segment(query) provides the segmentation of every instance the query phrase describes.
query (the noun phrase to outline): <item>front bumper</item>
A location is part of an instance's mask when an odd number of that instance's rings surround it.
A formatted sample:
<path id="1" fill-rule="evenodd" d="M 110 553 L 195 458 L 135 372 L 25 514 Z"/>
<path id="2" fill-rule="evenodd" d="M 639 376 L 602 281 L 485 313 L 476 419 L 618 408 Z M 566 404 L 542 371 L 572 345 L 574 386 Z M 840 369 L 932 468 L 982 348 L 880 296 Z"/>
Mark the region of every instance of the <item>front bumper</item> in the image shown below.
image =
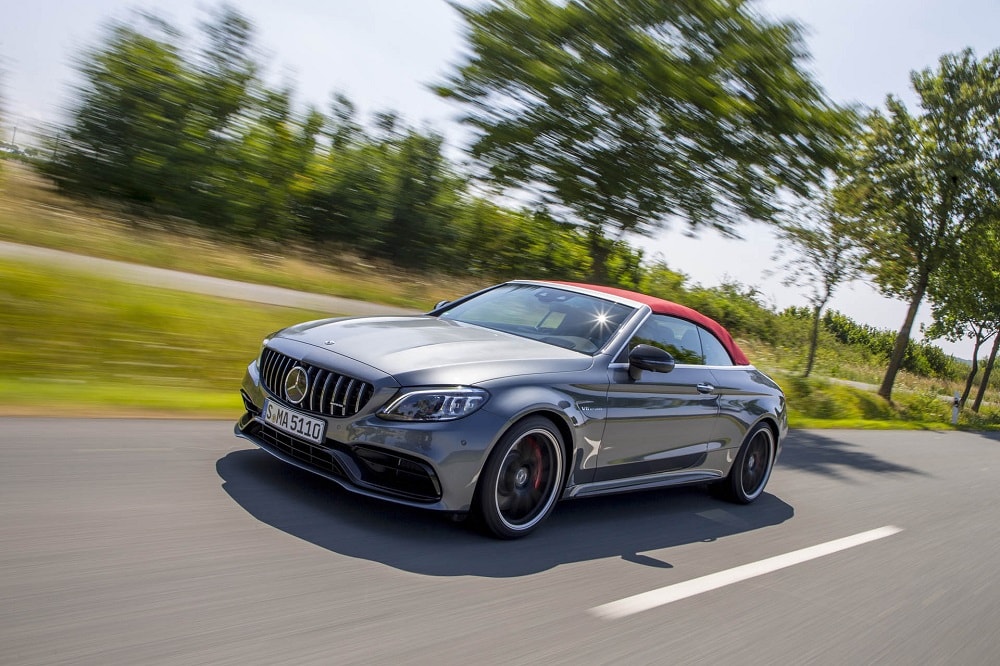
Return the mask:
<path id="1" fill-rule="evenodd" d="M 241 395 L 247 410 L 235 425 L 234 434 L 252 443 L 282 461 L 326 478 L 354 493 L 415 507 L 458 513 L 470 511 L 480 471 L 496 437 L 506 425 L 501 418 L 483 410 L 460 420 L 440 423 L 404 423 L 384 421 L 373 414 L 374 406 L 350 418 L 321 417 L 327 422 L 326 439 L 322 444 L 315 444 L 275 428 L 264 421 L 261 411 L 265 399 L 285 403 L 262 387 L 252 363 L 244 379 Z"/>

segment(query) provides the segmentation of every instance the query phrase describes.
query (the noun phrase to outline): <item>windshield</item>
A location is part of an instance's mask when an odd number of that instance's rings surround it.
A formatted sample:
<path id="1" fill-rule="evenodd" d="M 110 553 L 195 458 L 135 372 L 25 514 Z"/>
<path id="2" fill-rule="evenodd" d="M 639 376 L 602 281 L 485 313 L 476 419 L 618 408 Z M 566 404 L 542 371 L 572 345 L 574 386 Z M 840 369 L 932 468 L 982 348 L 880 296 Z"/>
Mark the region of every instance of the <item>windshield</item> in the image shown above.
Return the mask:
<path id="1" fill-rule="evenodd" d="M 452 307 L 439 316 L 444 319 L 477 325 L 541 341 L 546 343 L 592 355 L 601 349 L 635 310 L 631 307 L 595 297 L 546 286 L 510 284 L 498 287 Z"/>

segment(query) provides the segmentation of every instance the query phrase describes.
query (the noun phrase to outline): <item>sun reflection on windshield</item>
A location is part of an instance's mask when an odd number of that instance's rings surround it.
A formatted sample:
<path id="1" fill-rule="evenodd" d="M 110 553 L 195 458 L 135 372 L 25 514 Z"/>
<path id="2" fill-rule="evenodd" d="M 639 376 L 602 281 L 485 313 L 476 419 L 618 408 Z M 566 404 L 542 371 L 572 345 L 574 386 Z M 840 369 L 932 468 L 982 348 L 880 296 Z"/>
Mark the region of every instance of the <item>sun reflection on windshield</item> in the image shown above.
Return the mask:
<path id="1" fill-rule="evenodd" d="M 610 314 L 605 311 L 601 311 L 596 314 L 594 320 L 596 325 L 600 326 L 602 329 L 606 328 L 611 325 Z"/>

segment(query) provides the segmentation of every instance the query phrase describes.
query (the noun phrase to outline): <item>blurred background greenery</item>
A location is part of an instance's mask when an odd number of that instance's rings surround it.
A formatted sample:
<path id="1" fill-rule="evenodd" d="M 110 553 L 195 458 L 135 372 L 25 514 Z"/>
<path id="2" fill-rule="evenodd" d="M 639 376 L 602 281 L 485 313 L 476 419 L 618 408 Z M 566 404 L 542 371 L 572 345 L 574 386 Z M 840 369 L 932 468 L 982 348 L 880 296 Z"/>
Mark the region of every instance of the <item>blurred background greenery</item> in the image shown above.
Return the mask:
<path id="1" fill-rule="evenodd" d="M 341 314 L 247 303 L 134 284 L 14 253 L 0 261 L 0 413 L 52 415 L 173 415 L 189 417 L 234 417 L 239 410 L 238 386 L 246 365 L 256 356 L 263 335 L 296 322 Z M 322 253 L 319 261 L 313 248 L 292 245 L 279 254 L 257 252 L 172 219 L 166 231 L 155 218 L 141 218 L 64 198 L 25 165 L 10 163 L 0 177 L 0 238 L 110 258 L 277 286 L 291 286 L 420 310 L 489 283 L 493 278 L 456 278 L 442 274 L 412 273 L 387 264 L 369 265 L 355 255 Z M 757 365 L 777 378 L 789 396 L 792 424 L 802 427 L 939 427 L 951 417 L 948 398 L 968 368 L 931 345 L 913 345 L 913 371 L 904 371 L 894 406 L 874 394 L 870 385 L 878 380 L 893 334 L 857 324 L 835 312 L 825 315 L 814 377 L 800 378 L 805 362 L 810 317 L 806 309 L 770 310 L 751 288 L 736 284 L 709 289 L 687 284 L 684 277 L 662 266 L 643 274 L 645 289 L 703 310 L 728 325 Z M 996 425 L 997 411 L 989 404 L 978 419 L 964 411 L 962 420 L 978 427 Z"/>
<path id="2" fill-rule="evenodd" d="M 51 128 L 36 150 L 11 152 L 0 175 L 0 238 L 8 241 L 423 310 L 437 302 L 510 277 L 590 281 L 634 289 L 689 305 L 720 321 L 788 391 L 793 425 L 943 424 L 949 420 L 951 393 L 979 387 L 973 410 L 963 410 L 963 423 L 980 428 L 1000 424 L 998 406 L 982 395 L 998 388 L 998 378 L 978 371 L 978 351 L 1000 326 L 1000 203 L 995 118 L 1000 105 L 998 52 L 978 60 L 969 52 L 942 57 L 937 69 L 913 74 L 922 107 L 913 115 L 894 98 L 870 114 L 831 103 L 808 71 L 801 26 L 762 17 L 752 2 L 661 3 L 643 0 L 594 0 L 576 3 L 506 0 L 459 10 L 467 29 L 468 53 L 436 91 L 462 105 L 472 137 L 465 163 L 446 157 L 441 135 L 386 111 L 363 120 L 348 97 L 335 94 L 328 110 L 295 107 L 292 85 L 267 85 L 251 21 L 227 5 L 211 9 L 195 40 L 152 14 L 109 23 L 101 39 L 78 54 L 79 81 L 66 124 Z M 0 411 L 20 413 L 236 413 L 239 378 L 267 332 L 296 321 L 330 314 L 240 303 L 136 285 L 10 254 L 0 264 Z M 810 307 L 775 311 L 752 286 L 732 282 L 705 289 L 624 239 L 651 233 L 668 221 L 733 234 L 746 219 L 778 224 L 793 258 L 780 267 L 809 297 Z M 912 320 L 896 332 L 873 329 L 825 307 L 830 291 L 861 274 L 915 309 L 926 296 L 935 304 L 935 335 L 953 338 L 979 327 L 973 367 L 911 337 Z M 848 237 L 858 252 L 839 254 L 832 239 Z M 828 258 L 856 269 L 842 273 L 821 270 Z M 795 201 L 813 202 L 820 215 L 810 216 Z M 958 280 L 973 260 L 976 279 Z"/>

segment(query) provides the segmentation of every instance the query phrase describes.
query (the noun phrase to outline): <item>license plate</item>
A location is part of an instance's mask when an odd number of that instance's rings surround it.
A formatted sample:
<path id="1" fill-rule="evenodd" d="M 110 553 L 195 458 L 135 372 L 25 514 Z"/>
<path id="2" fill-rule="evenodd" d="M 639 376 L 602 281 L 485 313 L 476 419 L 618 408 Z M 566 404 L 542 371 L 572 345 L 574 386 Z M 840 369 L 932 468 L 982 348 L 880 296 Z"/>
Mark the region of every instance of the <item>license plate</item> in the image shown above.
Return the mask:
<path id="1" fill-rule="evenodd" d="M 267 399 L 264 408 L 264 420 L 269 424 L 287 433 L 317 444 L 322 444 L 325 440 L 325 421 L 301 413 L 284 407 Z"/>

